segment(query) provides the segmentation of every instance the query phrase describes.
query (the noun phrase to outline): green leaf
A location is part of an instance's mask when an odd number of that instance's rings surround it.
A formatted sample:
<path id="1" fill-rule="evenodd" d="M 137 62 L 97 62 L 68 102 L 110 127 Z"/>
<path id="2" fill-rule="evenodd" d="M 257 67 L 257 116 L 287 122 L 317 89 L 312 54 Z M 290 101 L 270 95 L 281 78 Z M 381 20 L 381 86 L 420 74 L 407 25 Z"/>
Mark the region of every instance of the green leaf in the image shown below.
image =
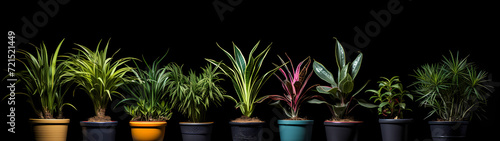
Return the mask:
<path id="1" fill-rule="evenodd" d="M 322 64 L 316 61 L 314 61 L 313 64 L 313 69 L 316 75 L 321 79 L 335 86 L 337 86 L 337 85 L 334 78 L 333 77 L 332 73 L 327 70 Z"/>
<path id="2" fill-rule="evenodd" d="M 316 99 L 313 99 L 306 101 L 311 104 L 324 104 L 331 105 L 327 102 L 322 100 Z"/>
<path id="3" fill-rule="evenodd" d="M 342 93 L 349 93 L 353 90 L 354 84 L 352 78 L 349 74 L 346 74 L 346 77 L 339 82 L 339 89 L 340 89 Z"/>
<path id="4" fill-rule="evenodd" d="M 353 78 L 354 80 L 357 75 L 360 69 L 361 63 L 362 63 L 363 55 L 362 53 L 359 53 L 355 60 L 352 63 L 352 69 L 351 74 Z"/>
<path id="5" fill-rule="evenodd" d="M 376 108 L 379 106 L 371 103 L 369 103 L 363 100 L 358 100 L 358 104 L 359 104 L 364 107 L 369 108 Z"/>
<path id="6" fill-rule="evenodd" d="M 339 41 L 338 41 L 336 37 L 333 38 L 336 40 L 335 47 L 335 52 L 336 62 L 339 69 L 343 69 L 345 65 L 346 62 L 344 49 L 343 48 Z"/>

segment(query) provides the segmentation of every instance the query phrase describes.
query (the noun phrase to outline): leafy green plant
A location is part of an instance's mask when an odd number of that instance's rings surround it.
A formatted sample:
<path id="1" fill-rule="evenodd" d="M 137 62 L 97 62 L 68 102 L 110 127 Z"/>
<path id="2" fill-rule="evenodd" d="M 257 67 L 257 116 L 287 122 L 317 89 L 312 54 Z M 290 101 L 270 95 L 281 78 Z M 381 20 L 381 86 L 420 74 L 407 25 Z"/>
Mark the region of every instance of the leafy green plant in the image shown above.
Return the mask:
<path id="1" fill-rule="evenodd" d="M 146 70 L 136 69 L 131 70 L 137 79 L 127 81 L 121 88 L 127 93 L 131 94 L 131 97 L 121 100 L 117 105 L 123 102 L 128 102 L 128 104 L 124 106 L 125 110 L 128 114 L 132 116 L 132 121 L 159 121 L 168 120 L 172 117 L 171 104 L 169 103 L 168 94 L 169 90 L 167 88 L 171 82 L 169 78 L 170 73 L 166 67 L 160 67 L 159 65 L 161 61 L 165 58 L 166 54 L 163 57 L 156 59 L 150 66 L 146 61 L 144 57 L 142 58 L 146 65 Z M 138 69 L 139 65 L 134 61 Z"/>
<path id="2" fill-rule="evenodd" d="M 378 105 L 359 101 L 358 102 L 361 106 L 369 108 L 377 108 L 379 115 L 383 115 L 385 118 L 389 118 L 394 119 L 403 118 L 403 110 L 412 110 L 408 108 L 407 109 L 404 97 L 407 97 L 413 100 L 413 95 L 406 91 L 403 86 L 400 80 L 399 81 L 399 76 L 394 76 L 390 79 L 385 77 L 381 77 L 382 81 L 378 81 L 379 85 L 378 84 L 379 90 L 371 89 L 365 91 L 375 94 L 368 99 L 370 100 L 374 99 L 373 103 L 378 103 Z"/>
<path id="3" fill-rule="evenodd" d="M 286 115 L 292 120 L 300 120 L 299 116 L 299 112 L 301 104 L 305 101 L 319 96 L 316 95 L 308 96 L 305 94 L 312 88 L 316 87 L 316 85 L 311 86 L 307 89 L 306 86 L 313 72 L 308 73 L 308 69 L 311 63 L 310 57 L 308 57 L 299 63 L 295 69 L 292 62 L 288 55 L 286 55 L 289 60 L 290 64 L 290 70 L 289 68 L 280 56 L 278 56 L 281 62 L 285 67 L 284 71 L 281 67 L 279 70 L 283 76 L 283 78 L 275 74 L 276 77 L 280 80 L 282 87 L 285 91 L 284 96 L 278 95 L 269 95 L 261 97 L 256 101 L 259 103 L 269 98 L 270 99 L 276 101 L 271 105 L 279 105 L 283 110 Z M 280 101 L 285 101 L 288 107 L 281 106 Z"/>
<path id="4" fill-rule="evenodd" d="M 40 48 L 32 44 L 36 49 L 36 54 L 32 54 L 24 50 L 20 50 L 19 53 L 23 54 L 26 58 L 22 60 L 18 60 L 27 68 L 15 74 L 20 79 L 27 91 L 27 93 L 17 93 L 28 96 L 28 102 L 32 107 L 40 119 L 53 119 L 56 114 L 58 119 L 64 118 L 62 110 L 64 106 L 70 106 L 77 110 L 71 103 L 64 103 L 64 97 L 71 84 L 64 76 L 64 73 L 69 69 L 64 65 L 61 64 L 66 60 L 60 59 L 59 51 L 64 41 L 64 38 L 59 44 L 53 54 L 49 54 L 45 43 L 42 43 Z M 39 99 L 34 102 L 33 98 Z M 39 109 L 35 105 L 39 104 Z"/>
<path id="5" fill-rule="evenodd" d="M 350 108 L 353 98 L 367 85 L 369 81 L 368 81 L 357 91 L 353 94 L 350 93 L 354 91 L 354 80 L 358 73 L 362 63 L 363 54 L 359 52 L 359 53 L 355 60 L 351 63 L 346 63 L 346 58 L 344 50 L 342 46 L 338 40 L 334 37 L 336 41 L 335 48 L 335 55 L 338 71 L 337 79 L 335 79 L 331 72 L 326 69 L 322 64 L 316 61 L 313 62 L 313 69 L 316 75 L 323 80 L 329 83 L 331 86 L 317 86 L 316 89 L 319 93 L 329 95 L 332 100 L 334 100 L 334 103 L 330 103 L 324 100 L 318 99 L 313 99 L 307 102 L 315 104 L 326 104 L 330 109 L 333 115 L 333 120 L 342 120 L 347 118 L 346 115 L 351 112 L 352 109 L 358 105 L 358 103 Z"/>
<path id="6" fill-rule="evenodd" d="M 110 57 L 107 56 L 110 39 L 103 50 L 99 50 L 101 41 L 100 40 L 95 51 L 93 51 L 83 45 L 75 44 L 81 48 L 76 50 L 80 53 L 76 54 L 70 54 L 70 60 L 65 62 L 66 66 L 71 70 L 64 75 L 72 78 L 79 88 L 88 94 L 93 103 L 94 109 L 96 116 L 88 119 L 92 122 L 110 121 L 110 116 L 105 116 L 105 111 L 107 106 L 113 95 L 124 97 L 123 95 L 115 90 L 124 84 L 125 80 L 124 76 L 134 68 L 123 65 L 127 62 L 136 58 L 130 57 L 121 58 L 113 62 L 114 56 L 120 50 L 118 50 Z"/>
<path id="7" fill-rule="evenodd" d="M 238 97 L 238 101 L 234 101 L 237 103 L 235 107 L 240 109 L 243 115 L 250 118 L 254 110 L 254 105 L 257 101 L 257 96 L 262 87 L 272 74 L 278 70 L 280 66 L 268 71 L 263 75 L 259 75 L 260 70 L 266 56 L 270 49 L 271 44 L 265 49 L 255 57 L 253 54 L 256 50 L 260 42 L 260 40 L 253 48 L 248 56 L 247 60 L 239 48 L 233 43 L 233 47 L 234 53 L 232 55 L 217 44 L 218 47 L 227 55 L 231 62 L 232 67 L 224 63 L 220 63 L 212 59 L 206 59 L 206 60 L 220 68 L 224 73 L 227 76 L 232 80 L 233 86 Z"/>
<path id="8" fill-rule="evenodd" d="M 224 80 L 218 76 L 224 74 L 210 64 L 203 68 L 202 67 L 203 72 L 197 75 L 193 70 L 189 71 L 188 75 L 184 75 L 182 71 L 182 65 L 180 66 L 175 63 L 171 63 L 165 68 L 172 73 L 171 74 L 170 77 L 172 81 L 167 87 L 170 91 L 172 104 L 177 108 L 180 113 L 186 116 L 192 122 L 199 122 L 205 119 L 206 112 L 211 104 L 215 104 L 216 106 L 220 106 L 222 101 L 226 98 L 233 99 L 233 98 L 225 94 L 226 92 L 218 83 Z"/>
<path id="9" fill-rule="evenodd" d="M 427 118 L 437 113 L 439 120 L 448 121 L 456 121 L 467 120 L 471 118 L 475 115 L 481 118 L 481 114 L 476 111 L 484 111 L 483 107 L 486 105 L 487 99 L 492 92 L 492 86 L 487 84 L 488 80 L 486 78 L 488 73 L 482 70 L 478 70 L 476 66 L 472 62 L 468 62 L 467 57 L 460 59 L 458 52 L 455 56 L 450 50 L 450 58 L 443 56 L 443 59 L 441 63 L 431 64 L 426 64 L 415 70 L 413 76 L 417 79 L 411 86 L 415 86 L 415 93 L 419 94 L 420 106 L 429 107 L 433 109 L 428 113 Z"/>

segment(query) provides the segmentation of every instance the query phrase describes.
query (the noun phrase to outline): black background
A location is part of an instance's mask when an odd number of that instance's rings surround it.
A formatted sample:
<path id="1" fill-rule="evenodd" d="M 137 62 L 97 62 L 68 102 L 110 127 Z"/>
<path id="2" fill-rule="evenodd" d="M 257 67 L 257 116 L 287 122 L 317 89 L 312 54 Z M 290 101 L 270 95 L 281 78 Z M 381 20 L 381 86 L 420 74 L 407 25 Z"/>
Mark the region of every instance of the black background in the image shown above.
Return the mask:
<path id="1" fill-rule="evenodd" d="M 336 37 L 341 41 L 354 46 L 356 34 L 355 27 L 365 30 L 365 25 L 375 22 L 380 25 L 369 11 L 379 12 L 388 8 L 389 0 L 379 1 L 344 0 L 340 1 L 279 1 L 241 0 L 231 4 L 224 0 L 166 1 L 87 1 L 68 0 L 58 3 L 58 10 L 52 16 L 33 18 L 36 13 L 44 12 L 43 8 L 38 5 L 38 1 L 12 1 L 4 2 L 2 19 L 7 31 L 15 31 L 18 40 L 22 37 L 37 45 L 43 41 L 50 47 L 54 48 L 65 37 L 62 52 L 76 52 L 71 49 L 77 47 L 72 43 L 77 43 L 94 48 L 101 39 L 105 41 L 111 38 L 110 51 L 121 49 L 116 58 L 130 56 L 140 58 L 142 54 L 151 61 L 169 51 L 166 61 L 185 64 L 185 69 L 189 68 L 196 69 L 207 64 L 204 58 L 229 61 L 215 43 L 230 51 L 232 40 L 247 54 L 257 41 L 261 41 L 260 50 L 272 42 L 272 48 L 267 58 L 263 70 L 270 70 L 273 62 L 280 63 L 276 55 L 283 56 L 286 51 L 295 62 L 309 56 L 322 63 L 332 71 L 337 72 L 334 57 L 334 41 L 331 37 Z M 391 14 L 391 19 L 387 25 L 369 29 L 377 33 L 365 48 L 356 48 L 365 54 L 360 72 L 355 81 L 357 89 L 368 80 L 372 80 L 367 88 L 372 89 L 376 87 L 376 82 L 380 76 L 390 77 L 398 74 L 406 86 L 415 80 L 409 76 L 421 64 L 439 62 L 443 55 L 448 55 L 448 51 L 459 51 L 462 56 L 470 54 L 470 60 L 474 62 L 481 68 L 491 73 L 493 84 L 498 86 L 498 20 L 498 12 L 493 3 L 456 1 L 395 0 L 403 10 L 399 13 Z M 74 97 L 68 94 L 67 101 L 77 106 L 78 112 L 67 107 L 64 111 L 66 117 L 71 119 L 68 134 L 68 140 L 81 140 L 82 136 L 79 122 L 95 115 L 90 100 L 85 93 L 78 91 Z M 490 140 L 498 130 L 498 105 L 499 99 L 496 91 L 489 100 L 486 120 L 473 119 L 469 127 L 468 134 L 470 140 Z M 241 116 L 240 111 L 234 109 L 234 103 L 227 101 L 220 107 L 212 107 L 208 112 L 206 121 L 215 121 L 213 140 L 232 140 L 228 121 Z M 30 108 L 25 103 L 26 97 L 16 95 L 16 134 L 8 133 L 7 116 L 2 116 L 1 133 L 23 140 L 32 140 L 32 134 L 28 119 L 35 116 Z M 365 122 L 360 131 L 360 140 L 381 140 L 377 112 L 358 107 L 352 114 L 357 119 Z M 406 113 L 406 118 L 412 118 L 416 121 L 411 125 L 409 141 L 421 141 L 430 139 L 430 132 L 428 126 L 423 118 L 429 109 L 418 107 L 415 103 L 409 102 L 413 112 Z M 304 104 L 300 115 L 315 120 L 312 140 L 317 141 L 325 140 L 323 121 L 331 116 L 326 106 Z M 279 134 L 276 130 L 276 119 L 284 118 L 280 110 L 266 104 L 257 104 L 254 115 L 266 121 L 266 139 L 279 140 Z M 129 124 L 130 117 L 120 108 L 115 109 L 109 108 L 107 114 L 119 122 L 117 129 L 117 140 L 131 140 Z M 180 114 L 176 112 L 168 124 L 165 140 L 182 140 L 177 122 L 187 120 Z M 283 93 L 278 80 L 272 77 L 261 91 L 260 95 Z M 35 20 L 45 22 L 34 26 L 38 32 L 29 31 L 32 36 L 23 34 L 23 16 L 31 22 Z M 218 15 L 212 3 L 220 2 L 234 10 L 223 12 L 223 21 Z M 222 84 L 229 94 L 235 96 L 231 83 L 227 78 Z M 6 101 L 2 101 L 1 115 L 7 115 L 9 106 Z M 314 75 L 309 84 L 327 84 Z M 19 43 L 18 49 L 33 50 L 31 46 Z M 24 68 L 19 64 L 15 69 L 19 71 Z M 23 91 L 22 86 L 17 86 L 17 91 Z M 354 60 L 355 54 L 348 57 Z M 8 83 L 2 81 L 4 88 Z M 116 104 L 116 97 L 111 105 Z M 369 96 L 365 93 L 361 98 Z M 16 58 L 22 58 L 18 53 Z"/>

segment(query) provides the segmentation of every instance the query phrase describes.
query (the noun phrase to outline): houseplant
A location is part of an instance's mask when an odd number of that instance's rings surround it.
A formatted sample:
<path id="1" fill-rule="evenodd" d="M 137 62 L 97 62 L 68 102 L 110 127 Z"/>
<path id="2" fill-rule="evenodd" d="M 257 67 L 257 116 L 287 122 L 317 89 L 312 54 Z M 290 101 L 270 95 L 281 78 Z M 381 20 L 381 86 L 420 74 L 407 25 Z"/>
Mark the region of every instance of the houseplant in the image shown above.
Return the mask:
<path id="1" fill-rule="evenodd" d="M 234 141 L 245 140 L 260 140 L 261 138 L 259 134 L 262 130 L 264 122 L 255 117 L 251 117 L 254 110 L 254 105 L 257 100 L 257 96 L 262 87 L 272 74 L 278 70 L 280 66 L 266 72 L 262 75 L 260 74 L 262 65 L 267 54 L 271 48 L 271 44 L 256 56 L 253 56 L 260 42 L 259 40 L 254 46 L 246 59 L 242 52 L 233 42 L 233 55 L 232 55 L 217 44 L 217 46 L 229 57 L 232 67 L 222 62 L 219 62 L 212 59 L 205 59 L 220 68 L 224 74 L 230 78 L 233 84 L 233 86 L 238 97 L 238 100 L 235 100 L 236 104 L 235 108 L 239 108 L 243 115 L 229 123 L 232 125 L 232 136 Z"/>
<path id="2" fill-rule="evenodd" d="M 99 50 L 101 41 L 97 44 L 96 52 L 80 44 L 75 44 L 81 48 L 74 49 L 80 53 L 76 54 L 70 54 L 70 60 L 65 62 L 66 66 L 70 69 L 65 75 L 71 78 L 81 90 L 88 94 L 92 102 L 96 116 L 92 117 L 87 121 L 81 121 L 80 124 L 83 130 L 84 139 L 90 140 L 101 139 L 111 141 L 115 140 L 115 126 L 117 125 L 117 121 L 111 121 L 110 117 L 105 115 L 106 108 L 113 95 L 120 96 L 124 96 L 116 90 L 124 83 L 126 78 L 123 77 L 134 68 L 123 65 L 127 62 L 136 58 L 129 57 L 121 58 L 115 61 L 113 61 L 115 55 L 119 50 L 109 57 L 107 56 L 110 39 L 103 50 Z"/>
<path id="3" fill-rule="evenodd" d="M 394 76 L 389 79 L 385 77 L 381 77 L 382 81 L 377 81 L 379 89 L 370 89 L 366 91 L 374 94 L 368 99 L 370 100 L 374 99 L 373 103 L 375 104 L 363 102 L 360 99 L 359 103 L 361 106 L 369 108 L 377 108 L 378 114 L 382 116 L 382 119 L 379 119 L 379 123 L 380 123 L 383 141 L 399 141 L 406 140 L 407 132 L 407 126 L 413 119 L 403 119 L 403 110 L 412 110 L 407 107 L 405 101 L 405 97 L 413 100 L 413 95 L 406 91 L 403 86 L 398 76 Z"/>
<path id="4" fill-rule="evenodd" d="M 337 79 L 335 79 L 331 72 L 326 69 L 322 64 L 315 60 L 313 63 L 313 70 L 318 77 L 330 84 L 330 86 L 317 86 L 316 89 L 319 93 L 328 95 L 333 101 L 333 103 L 321 99 L 313 99 L 308 101 L 309 103 L 318 104 L 326 104 L 333 115 L 333 118 L 324 122 L 327 134 L 327 140 L 352 140 L 356 137 L 355 132 L 357 126 L 363 121 L 355 121 L 347 115 L 359 104 L 354 104 L 354 98 L 369 82 L 368 80 L 359 90 L 352 94 L 354 87 L 354 80 L 359 72 L 363 56 L 360 52 L 356 58 L 352 63 L 346 63 L 346 58 L 344 50 L 339 41 L 334 37 L 336 41 L 335 46 L 335 53 L 336 63 L 338 68 Z"/>
<path id="5" fill-rule="evenodd" d="M 224 99 L 228 98 L 232 99 L 232 97 L 225 95 L 226 91 L 217 83 L 224 80 L 218 76 L 222 74 L 218 69 L 210 64 L 203 68 L 202 67 L 203 73 L 197 74 L 192 70 L 189 71 L 188 75 L 184 75 L 182 69 L 182 65 L 180 66 L 175 63 L 171 63 L 165 68 L 171 72 L 170 79 L 173 81 L 167 87 L 170 91 L 171 97 L 171 101 L 175 108 L 182 114 L 187 117 L 189 122 L 180 122 L 181 130 L 183 141 L 189 141 L 193 140 L 200 141 L 211 141 L 211 135 L 213 122 L 204 122 L 206 112 L 211 105 L 215 104 L 216 106 L 220 106 Z"/>
<path id="6" fill-rule="evenodd" d="M 37 141 L 65 141 L 66 139 L 68 126 L 70 119 L 64 119 L 62 110 L 64 106 L 70 106 L 77 110 L 72 104 L 64 102 L 64 97 L 71 84 L 67 77 L 64 77 L 64 73 L 69 69 L 66 66 L 61 64 L 66 60 L 60 58 L 59 51 L 64 41 L 64 38 L 56 48 L 55 52 L 53 54 L 49 54 L 45 43 L 42 43 L 40 48 L 32 44 L 36 50 L 36 54 L 32 54 L 24 50 L 19 50 L 19 52 L 26 57 L 22 60 L 18 60 L 25 66 L 26 70 L 19 71 L 16 75 L 21 81 L 26 89 L 27 93 L 18 93 L 29 97 L 27 101 L 32 107 L 39 119 L 30 119 L 33 126 L 34 136 Z"/>
<path id="7" fill-rule="evenodd" d="M 313 120 L 309 120 L 299 117 L 299 112 L 301 104 L 305 101 L 319 96 L 313 95 L 309 96 L 305 94 L 311 89 L 315 87 L 316 85 L 311 86 L 307 88 L 306 86 L 309 80 L 312 75 L 312 70 L 308 75 L 308 70 L 311 63 L 310 57 L 308 57 L 299 63 L 296 68 L 288 55 L 286 55 L 289 60 L 291 70 L 288 67 L 281 57 L 278 56 L 285 69 L 281 68 L 279 70 L 283 76 L 281 77 L 276 74 L 275 75 L 281 82 L 282 87 L 286 92 L 282 95 L 269 95 L 261 97 L 257 102 L 260 103 L 266 99 L 270 99 L 275 101 L 277 101 L 271 104 L 276 105 L 282 108 L 284 112 L 289 118 L 282 120 L 278 120 L 279 127 L 280 131 L 280 139 L 283 141 L 290 141 L 294 140 L 301 141 L 307 141 L 311 140 Z M 280 101 L 284 101 L 287 105 L 285 107 L 281 105 Z"/>
<path id="8" fill-rule="evenodd" d="M 161 61 L 165 58 L 166 54 L 162 57 L 156 59 L 150 66 L 143 56 L 143 61 L 146 65 L 146 69 L 134 69 L 132 71 L 136 79 L 127 81 L 121 88 L 131 96 L 120 101 L 117 105 L 124 102 L 127 104 L 123 107 L 127 113 L 133 117 L 130 122 L 132 138 L 136 141 L 163 141 L 165 133 L 166 120 L 169 120 L 172 115 L 171 106 L 168 96 L 168 91 L 167 86 L 171 83 L 169 78 L 170 72 L 164 67 L 160 67 Z M 137 68 L 140 66 L 134 61 Z"/>
<path id="9" fill-rule="evenodd" d="M 434 115 L 438 116 L 437 121 L 429 121 L 433 140 L 437 141 L 446 140 L 465 140 L 467 125 L 469 121 L 474 115 L 481 118 L 480 111 L 484 111 L 483 108 L 486 105 L 487 99 L 491 92 L 492 86 L 487 84 L 487 72 L 479 69 L 473 63 L 468 61 L 468 56 L 460 60 L 459 53 L 453 54 L 450 50 L 450 58 L 443 56 L 442 62 L 433 64 L 426 64 L 415 70 L 413 75 L 417 80 L 411 86 L 415 86 L 415 93 L 422 96 L 416 100 L 420 100 L 420 106 L 432 108 L 426 117 L 428 118 Z"/>

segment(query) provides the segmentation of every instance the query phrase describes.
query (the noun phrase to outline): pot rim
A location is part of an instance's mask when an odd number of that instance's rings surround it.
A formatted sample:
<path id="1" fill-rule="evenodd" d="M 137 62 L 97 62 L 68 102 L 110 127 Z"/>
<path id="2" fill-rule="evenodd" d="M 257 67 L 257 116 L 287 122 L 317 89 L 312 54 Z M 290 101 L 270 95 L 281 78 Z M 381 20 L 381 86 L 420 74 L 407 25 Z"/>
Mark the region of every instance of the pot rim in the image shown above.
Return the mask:
<path id="1" fill-rule="evenodd" d="M 130 121 L 129 124 L 131 128 L 136 127 L 159 127 L 166 126 L 167 124 L 167 122 L 165 121 Z"/>
<path id="2" fill-rule="evenodd" d="M 278 120 L 278 124 L 285 125 L 304 125 L 313 124 L 314 122 L 314 120 Z"/>
<path id="3" fill-rule="evenodd" d="M 468 121 L 428 121 L 428 124 L 434 125 L 438 124 L 436 125 L 447 125 L 460 123 L 461 124 L 467 124 L 470 122 Z"/>
<path id="4" fill-rule="evenodd" d="M 30 120 L 32 124 L 43 124 L 60 125 L 68 125 L 70 121 L 70 119 L 35 119 L 31 118 L 28 120 Z"/>
<path id="5" fill-rule="evenodd" d="M 326 120 L 323 122 L 328 123 L 352 123 L 355 124 L 362 123 L 365 121 L 334 121 Z"/>
<path id="6" fill-rule="evenodd" d="M 179 122 L 179 125 L 189 125 L 187 126 L 192 125 L 210 125 L 215 123 L 213 122 Z"/>
<path id="7" fill-rule="evenodd" d="M 413 119 L 409 118 L 411 119 L 379 119 L 379 123 L 382 124 L 396 124 L 400 123 L 402 124 L 409 123 L 413 122 Z"/>
<path id="8" fill-rule="evenodd" d="M 266 123 L 264 121 L 260 122 L 234 122 L 230 121 L 229 124 L 232 125 L 245 125 L 249 126 L 253 125 L 260 126 Z"/>

